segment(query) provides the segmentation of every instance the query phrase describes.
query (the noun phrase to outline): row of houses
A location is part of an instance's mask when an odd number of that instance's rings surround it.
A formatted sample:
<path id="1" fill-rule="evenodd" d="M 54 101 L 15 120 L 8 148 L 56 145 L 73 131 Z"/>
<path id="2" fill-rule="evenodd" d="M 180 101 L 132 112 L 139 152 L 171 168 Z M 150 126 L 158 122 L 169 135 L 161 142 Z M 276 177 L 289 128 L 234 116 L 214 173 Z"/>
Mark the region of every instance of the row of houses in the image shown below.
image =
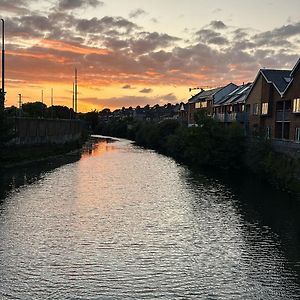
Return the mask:
<path id="1" fill-rule="evenodd" d="M 207 114 L 219 122 L 226 124 L 237 122 L 243 126 L 249 135 L 263 134 L 266 138 L 300 142 L 300 58 L 292 70 L 264 69 L 260 69 L 253 83 L 247 83 L 239 86 L 233 83 L 229 83 L 228 85 L 208 90 L 202 90 L 198 93 L 189 99 L 187 104 L 181 104 L 179 111 L 180 118 L 186 121 L 190 127 L 195 125 L 194 113 L 200 110 L 205 110 Z"/>

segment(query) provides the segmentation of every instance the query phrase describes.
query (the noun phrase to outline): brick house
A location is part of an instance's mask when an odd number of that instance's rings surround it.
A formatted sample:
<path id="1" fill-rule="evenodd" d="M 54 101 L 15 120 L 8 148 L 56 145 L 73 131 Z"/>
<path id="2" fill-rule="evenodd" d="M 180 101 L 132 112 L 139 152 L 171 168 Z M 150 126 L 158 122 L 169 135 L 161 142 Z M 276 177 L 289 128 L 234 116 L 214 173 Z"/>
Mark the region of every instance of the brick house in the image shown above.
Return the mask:
<path id="1" fill-rule="evenodd" d="M 252 83 L 248 83 L 239 86 L 234 90 L 219 100 L 215 102 L 213 109 L 213 118 L 218 122 L 226 124 L 229 124 L 233 122 L 237 122 L 245 126 L 247 125 L 248 121 L 248 112 L 245 101 L 250 89 L 251 89 Z"/>
<path id="2" fill-rule="evenodd" d="M 260 133 L 268 138 L 286 140 L 300 141 L 300 58 L 292 71 L 291 70 L 260 69 L 258 73 L 251 89 L 246 99 L 246 102 L 249 108 L 249 134 L 254 135 Z"/>
<path id="3" fill-rule="evenodd" d="M 237 88 L 237 85 L 236 85 L 232 83 L 227 84 L 229 85 L 208 90 L 205 90 L 201 89 L 201 91 L 197 94 L 191 97 L 188 101 L 188 124 L 192 126 L 195 122 L 194 117 L 195 112 L 199 110 L 204 110 L 206 111 L 208 115 L 212 116 L 213 114 L 213 109 L 214 103 L 218 101 L 225 96 Z"/>

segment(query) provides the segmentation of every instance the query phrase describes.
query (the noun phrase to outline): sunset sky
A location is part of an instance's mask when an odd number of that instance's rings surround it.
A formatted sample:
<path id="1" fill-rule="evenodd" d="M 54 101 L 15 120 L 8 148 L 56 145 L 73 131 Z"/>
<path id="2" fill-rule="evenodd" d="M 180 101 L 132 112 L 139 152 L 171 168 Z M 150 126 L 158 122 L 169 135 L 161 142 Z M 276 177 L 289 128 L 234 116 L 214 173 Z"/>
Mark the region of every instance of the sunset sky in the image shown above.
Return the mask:
<path id="1" fill-rule="evenodd" d="M 6 21 L 6 62 L 7 78 L 6 85 L 7 97 L 6 106 L 17 105 L 18 94 L 22 93 L 24 102 L 40 100 L 41 90 L 44 90 L 44 102 L 49 105 L 50 91 L 53 87 L 55 104 L 71 106 L 72 100 L 72 84 L 74 67 L 77 67 L 79 75 L 79 111 L 88 111 L 92 109 L 115 108 L 151 104 L 174 103 L 187 100 L 190 95 L 188 87 L 214 87 L 231 82 L 239 84 L 253 80 L 259 68 L 292 68 L 300 55 L 300 0 L 254 0 L 250 1 L 232 0 L 102 0 L 51 0 L 47 1 L 27 0 L 0 0 L 0 16 Z"/>

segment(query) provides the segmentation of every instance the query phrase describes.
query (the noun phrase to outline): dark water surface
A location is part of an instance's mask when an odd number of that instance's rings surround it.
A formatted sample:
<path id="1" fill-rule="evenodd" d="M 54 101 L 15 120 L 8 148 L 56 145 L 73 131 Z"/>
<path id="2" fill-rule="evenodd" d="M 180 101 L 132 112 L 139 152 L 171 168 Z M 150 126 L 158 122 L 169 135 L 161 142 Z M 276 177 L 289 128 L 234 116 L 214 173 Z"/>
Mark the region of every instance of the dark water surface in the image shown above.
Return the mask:
<path id="1" fill-rule="evenodd" d="M 106 141 L 98 142 L 93 150 L 86 151 L 79 160 L 75 157 L 67 164 L 55 163 L 6 172 L 0 176 L 0 299 L 213 299 L 298 299 L 300 295 L 300 203 L 286 194 L 274 190 L 253 178 L 242 177 L 238 180 L 229 178 L 217 179 L 195 173 L 171 159 L 153 152 L 138 148 L 125 140 L 112 143 Z"/>

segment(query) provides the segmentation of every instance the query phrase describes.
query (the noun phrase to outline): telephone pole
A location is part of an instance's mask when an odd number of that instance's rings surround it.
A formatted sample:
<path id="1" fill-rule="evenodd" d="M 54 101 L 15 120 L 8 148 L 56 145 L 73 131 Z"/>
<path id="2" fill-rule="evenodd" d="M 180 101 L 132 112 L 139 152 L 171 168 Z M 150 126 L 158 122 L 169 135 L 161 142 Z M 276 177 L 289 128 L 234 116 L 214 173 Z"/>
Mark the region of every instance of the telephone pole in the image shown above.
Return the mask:
<path id="1" fill-rule="evenodd" d="M 51 117 L 53 120 L 53 88 L 51 88 Z"/>
<path id="2" fill-rule="evenodd" d="M 2 25 L 2 84 L 0 100 L 0 111 L 2 111 L 4 110 L 5 102 L 5 34 L 4 23 L 4 19 L 1 19 Z"/>
<path id="3" fill-rule="evenodd" d="M 18 94 L 19 98 L 18 105 L 19 103 L 19 117 L 21 117 L 22 113 L 22 95 L 20 94 Z"/>
<path id="4" fill-rule="evenodd" d="M 75 101 L 74 99 L 75 112 L 77 113 L 78 112 L 77 108 L 78 110 L 78 88 L 77 73 L 77 68 L 75 68 L 75 81 L 74 86 L 75 84 L 74 89 L 74 97 Z"/>

